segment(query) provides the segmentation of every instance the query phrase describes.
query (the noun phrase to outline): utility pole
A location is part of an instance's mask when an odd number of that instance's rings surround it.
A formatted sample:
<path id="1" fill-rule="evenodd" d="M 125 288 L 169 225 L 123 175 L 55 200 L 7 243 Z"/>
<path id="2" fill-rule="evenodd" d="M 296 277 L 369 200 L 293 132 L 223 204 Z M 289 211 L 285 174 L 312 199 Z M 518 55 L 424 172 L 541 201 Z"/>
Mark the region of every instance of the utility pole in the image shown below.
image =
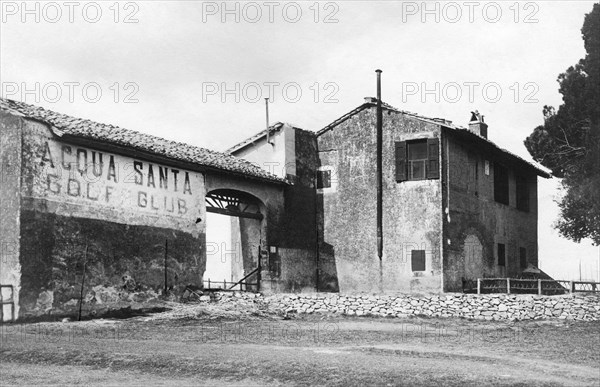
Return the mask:
<path id="1" fill-rule="evenodd" d="M 382 118 L 381 82 L 381 70 L 377 69 L 376 71 L 377 75 L 377 135 L 376 165 L 377 191 L 377 251 L 379 259 L 379 283 L 380 291 L 383 292 L 383 266 L 382 262 L 383 252 L 383 241 L 382 218 L 383 214 L 382 201 L 382 146 L 383 139 Z"/>

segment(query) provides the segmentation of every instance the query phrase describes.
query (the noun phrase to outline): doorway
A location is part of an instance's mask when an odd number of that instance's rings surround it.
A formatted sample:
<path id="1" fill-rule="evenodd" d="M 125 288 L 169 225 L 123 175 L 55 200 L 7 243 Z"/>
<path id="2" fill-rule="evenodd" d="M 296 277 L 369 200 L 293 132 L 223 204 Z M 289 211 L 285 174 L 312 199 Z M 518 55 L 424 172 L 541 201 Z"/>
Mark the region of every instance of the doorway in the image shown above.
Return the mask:
<path id="1" fill-rule="evenodd" d="M 206 268 L 203 278 L 205 288 L 215 289 L 258 290 L 260 277 L 259 270 L 259 256 L 264 218 L 261 212 L 262 204 L 260 200 L 251 195 L 241 191 L 229 190 L 216 190 L 209 192 L 206 196 L 206 253 L 207 259 Z"/>

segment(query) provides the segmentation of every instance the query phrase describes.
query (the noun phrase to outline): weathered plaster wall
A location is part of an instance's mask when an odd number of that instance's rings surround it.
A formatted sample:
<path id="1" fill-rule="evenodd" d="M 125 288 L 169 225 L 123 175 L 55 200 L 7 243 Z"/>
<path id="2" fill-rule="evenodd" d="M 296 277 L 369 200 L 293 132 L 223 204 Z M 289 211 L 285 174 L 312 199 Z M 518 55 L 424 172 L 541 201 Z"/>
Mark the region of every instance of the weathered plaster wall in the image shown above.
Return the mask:
<path id="1" fill-rule="evenodd" d="M 519 247 L 525 247 L 527 252 L 527 262 L 537 265 L 537 178 L 535 174 L 522 169 L 517 172 L 527 177 L 528 183 L 530 209 L 527 213 L 516 209 L 516 186 L 515 169 L 509 166 L 509 205 L 499 203 L 494 200 L 494 163 L 498 162 L 498 157 L 491 154 L 485 154 L 473 146 L 464 143 L 449 134 L 444 136 L 443 150 L 448 156 L 443 169 L 444 184 L 449 181 L 448 191 L 444 194 L 444 208 L 449 208 L 449 213 L 444 216 L 444 290 L 449 291 L 462 291 L 462 278 L 471 279 L 487 277 L 501 277 L 514 276 L 520 272 Z M 497 247 L 498 242 L 506 245 L 506 267 L 498 266 Z M 489 176 L 485 171 L 485 160 L 489 160 Z"/>
<path id="2" fill-rule="evenodd" d="M 268 245 L 278 247 L 276 252 L 268 252 L 267 264 L 263 266 L 269 270 L 264 272 L 265 291 L 315 291 L 316 267 L 315 199 L 314 181 L 317 164 L 316 149 L 316 138 L 312 133 L 284 125 L 282 129 L 276 132 L 270 137 L 273 145 L 267 143 L 265 138 L 259 140 L 253 145 L 233 153 L 237 156 L 254 162 L 266 170 L 289 180 L 291 185 L 286 186 L 283 192 L 283 207 L 279 209 L 279 217 L 270 221 L 270 237 L 275 231 L 277 236 L 268 238 Z M 269 250 L 265 247 L 265 253 Z"/>
<path id="3" fill-rule="evenodd" d="M 425 122 L 403 114 L 383 112 L 383 222 L 384 252 L 380 270 L 380 261 L 377 255 L 376 228 L 376 108 L 372 107 L 359 113 L 318 137 L 319 156 L 321 166 L 332 166 L 332 188 L 319 189 L 319 224 L 320 262 L 325 262 L 321 267 L 329 272 L 321 276 L 330 279 L 336 274 L 340 292 L 397 292 L 402 291 L 425 292 L 439 292 L 441 288 L 441 256 L 440 245 L 441 231 L 442 195 L 440 179 L 396 182 L 395 175 L 395 142 L 420 138 L 440 137 L 440 125 Z M 414 250 L 426 250 L 426 272 L 412 272 L 410 251 Z"/>
<path id="4" fill-rule="evenodd" d="M 161 293 L 164 286 L 164 261 L 165 241 L 168 240 L 167 281 L 173 293 L 181 292 L 187 284 L 199 285 L 205 266 L 205 230 L 203 221 L 196 223 L 197 218 L 205 219 L 203 174 L 158 164 L 150 160 L 141 160 L 65 142 L 57 139 L 45 125 L 25 119 L 23 133 L 20 231 L 22 244 L 20 262 L 22 267 L 21 316 L 38 315 L 48 313 L 70 313 L 76 309 L 84 263 L 86 262 L 86 283 L 85 292 L 89 302 L 107 306 L 129 300 L 132 294 L 137 294 L 137 300 L 151 299 Z M 104 297 L 89 295 L 93 286 L 108 289 Z"/>
<path id="5" fill-rule="evenodd" d="M 0 179 L 0 285 L 12 285 L 14 290 L 13 298 L 15 302 L 15 315 L 19 314 L 19 295 L 21 283 L 21 269 L 19 261 L 20 242 L 19 235 L 20 186 L 21 154 L 21 135 L 22 119 L 4 112 L 0 110 L 0 160 L 1 164 Z M 8 321 L 12 319 L 11 305 L 3 305 L 3 321 Z M 6 300 L 11 297 L 10 291 L 2 288 L 2 298 Z"/>
<path id="6" fill-rule="evenodd" d="M 269 138 L 270 143 L 267 143 L 266 136 L 259 139 L 253 144 L 245 147 L 233 153 L 236 157 L 239 157 L 254 163 L 271 173 L 279 177 L 284 178 L 288 175 L 295 175 L 295 166 L 293 161 L 294 149 L 293 133 L 294 129 L 284 125 L 280 130 L 272 132 Z"/>

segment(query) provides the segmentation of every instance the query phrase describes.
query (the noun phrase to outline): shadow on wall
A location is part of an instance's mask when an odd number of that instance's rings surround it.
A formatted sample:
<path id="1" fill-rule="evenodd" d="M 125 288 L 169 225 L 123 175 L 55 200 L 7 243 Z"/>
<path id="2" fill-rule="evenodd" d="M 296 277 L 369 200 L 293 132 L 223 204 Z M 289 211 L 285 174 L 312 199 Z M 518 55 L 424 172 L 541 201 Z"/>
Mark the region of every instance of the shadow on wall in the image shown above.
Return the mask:
<path id="1" fill-rule="evenodd" d="M 23 241 L 20 258 L 22 269 L 20 305 L 24 315 L 40 315 L 50 313 L 66 313 L 76 310 L 79 299 L 83 273 L 85 269 L 84 304 L 108 306 L 119 302 L 145 302 L 164 294 L 165 276 L 165 241 L 168 240 L 168 254 L 166 264 L 167 281 L 169 292 L 176 295 L 184 291 L 186 285 L 200 285 L 201 277 L 205 267 L 205 259 L 202 253 L 204 234 L 197 238 L 184 232 L 148 226 L 132 226 L 110 222 L 61 216 L 37 211 L 23 211 L 21 217 L 21 237 Z"/>
<path id="2" fill-rule="evenodd" d="M 317 270 L 318 274 L 317 291 L 322 292 L 339 292 L 338 276 L 335 255 L 335 247 L 332 245 L 324 241 L 324 217 L 323 194 L 317 194 L 317 232 L 319 256 L 318 255 Z"/>

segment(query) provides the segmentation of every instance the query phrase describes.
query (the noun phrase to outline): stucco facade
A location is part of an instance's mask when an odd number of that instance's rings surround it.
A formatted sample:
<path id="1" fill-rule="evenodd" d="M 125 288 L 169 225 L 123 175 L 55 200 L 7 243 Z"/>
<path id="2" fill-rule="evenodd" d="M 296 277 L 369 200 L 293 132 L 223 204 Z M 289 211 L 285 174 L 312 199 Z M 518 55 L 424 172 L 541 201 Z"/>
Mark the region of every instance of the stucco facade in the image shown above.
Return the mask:
<path id="1" fill-rule="evenodd" d="M 376 247 L 376 121 L 375 106 L 360 111 L 337 126 L 321 133 L 318 138 L 320 164 L 322 169 L 331 169 L 332 187 L 319 189 L 319 237 L 322 277 L 332 279 L 337 277 L 339 291 L 345 293 L 354 291 L 386 293 L 390 292 L 441 291 L 441 287 L 442 187 L 440 178 L 396 182 L 395 143 L 423 139 L 440 139 L 440 126 L 397 113 L 383 114 L 383 260 L 378 259 Z M 412 254 L 414 250 L 425 251 L 425 270 L 412 271 Z M 322 286 L 332 286 L 324 282 Z"/>
<path id="2" fill-rule="evenodd" d="M 66 315 L 76 313 L 84 280 L 84 311 L 97 311 L 126 306 L 132 303 L 149 303 L 161 296 L 179 297 L 188 285 L 202 287 L 207 256 L 206 245 L 206 198 L 214 192 L 252 199 L 257 206 L 253 219 L 240 218 L 240 228 L 245 274 L 258 267 L 260 253 L 264 280 L 270 279 L 268 250 L 270 246 L 284 243 L 286 235 L 282 233 L 285 181 L 262 171 L 253 165 L 240 164 L 240 172 L 221 170 L 121 144 L 83 136 L 63 135 L 69 128 L 62 130 L 37 116 L 33 118 L 17 110 L 29 108 L 24 105 L 9 105 L 0 111 L 3 180 L 0 205 L 1 211 L 2 259 L 0 269 L 0 284 L 13 286 L 15 314 L 5 305 L 3 320 L 48 315 Z M 210 157 L 232 157 L 211 152 Z"/>
<path id="3" fill-rule="evenodd" d="M 467 130 L 442 119 L 431 119 L 383 105 L 382 184 L 383 257 L 377 255 L 376 100 L 367 97 L 366 102 L 316 133 L 279 123 L 221 153 L 86 120 L 77 119 L 18 102 L 0 99 L 2 182 L 0 194 L 2 257 L 0 268 L 0 284 L 14 287 L 15 314 L 5 304 L 3 318 L 71 314 L 78 308 L 83 279 L 84 309 L 100 310 L 182 295 L 186 286 L 206 287 L 204 275 L 215 244 L 207 240 L 208 212 L 231 217 L 231 237 L 220 256 L 242 255 L 224 271 L 234 282 L 244 277 L 262 292 L 429 293 L 461 291 L 464 283 L 478 278 L 515 276 L 529 264 L 537 265 L 537 176 L 550 177 L 546 172 L 488 141 L 484 118 L 475 112 Z"/>
<path id="4" fill-rule="evenodd" d="M 380 293 L 462 291 L 464 281 L 480 278 L 516 276 L 529 264 L 537 265 L 537 176 L 550 177 L 547 173 L 495 145 L 487 139 L 487 123 L 473 121 L 467 130 L 442 119 L 432 119 L 400 111 L 385 104 L 383 118 L 383 258 L 377 257 L 376 212 L 376 102 L 368 97 L 366 103 L 318 132 L 319 171 L 327 171 L 328 181 L 325 187 L 318 189 L 319 265 L 321 290 L 338 290 L 345 293 L 358 291 Z M 503 190 L 507 198 L 496 199 L 499 184 L 494 175 L 496 170 L 504 171 Z M 411 160 L 411 149 L 424 154 Z"/>

